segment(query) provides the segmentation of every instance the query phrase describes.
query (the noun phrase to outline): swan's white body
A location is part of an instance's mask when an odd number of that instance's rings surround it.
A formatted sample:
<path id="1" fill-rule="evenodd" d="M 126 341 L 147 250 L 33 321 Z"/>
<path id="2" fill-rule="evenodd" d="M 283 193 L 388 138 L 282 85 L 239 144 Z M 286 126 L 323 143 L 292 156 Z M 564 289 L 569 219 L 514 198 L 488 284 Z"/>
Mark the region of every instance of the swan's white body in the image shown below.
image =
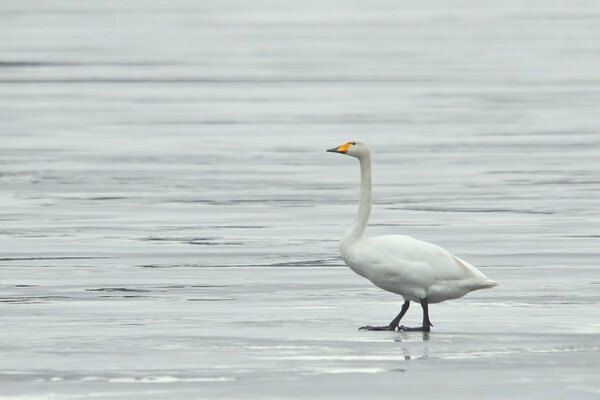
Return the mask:
<path id="1" fill-rule="evenodd" d="M 340 242 L 340 249 L 343 260 L 353 271 L 369 280 L 375 285 L 385 290 L 402 296 L 405 300 L 419 302 L 423 299 L 427 299 L 429 303 L 436 303 L 461 297 L 474 290 L 493 287 L 497 285 L 473 266 L 453 255 L 442 248 L 433 244 L 415 239 L 409 236 L 395 235 L 387 235 Z"/>
<path id="2" fill-rule="evenodd" d="M 489 279 L 475 267 L 436 245 L 415 239 L 409 236 L 397 235 L 390 235 L 371 237 L 363 237 L 368 222 L 371 206 L 371 164 L 369 147 L 362 141 L 351 142 L 332 150 L 358 158 L 360 162 L 361 172 L 361 195 L 357 216 L 354 222 L 344 235 L 340 243 L 340 251 L 343 260 L 353 271 L 369 280 L 375 285 L 387 291 L 400 295 L 407 301 L 419 302 L 425 300 L 429 303 L 436 303 L 461 297 L 471 291 L 496 286 L 495 282 Z"/>

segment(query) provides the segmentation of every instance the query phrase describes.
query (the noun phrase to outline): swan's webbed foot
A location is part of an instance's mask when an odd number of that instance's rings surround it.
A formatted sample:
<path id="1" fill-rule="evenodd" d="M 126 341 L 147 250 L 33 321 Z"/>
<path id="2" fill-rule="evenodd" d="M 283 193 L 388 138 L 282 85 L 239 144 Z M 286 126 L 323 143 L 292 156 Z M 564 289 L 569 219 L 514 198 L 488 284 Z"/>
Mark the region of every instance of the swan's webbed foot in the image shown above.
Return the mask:
<path id="1" fill-rule="evenodd" d="M 414 331 L 421 332 L 430 332 L 430 325 L 426 325 L 419 327 L 407 327 L 402 325 L 397 329 L 400 331 L 410 332 Z"/>
<path id="2" fill-rule="evenodd" d="M 364 330 L 369 331 L 395 331 L 397 326 L 392 325 L 380 326 L 374 326 L 366 325 L 368 326 L 363 326 L 359 328 L 359 332 Z"/>
<path id="3" fill-rule="evenodd" d="M 409 307 L 410 303 L 409 301 L 405 301 L 403 305 L 400 313 L 388 325 L 384 326 L 371 326 L 367 325 L 359 328 L 359 331 L 363 330 L 370 331 L 395 331 L 398 327 L 400 321 L 407 311 Z"/>
<path id="4" fill-rule="evenodd" d="M 421 327 L 413 327 L 399 326 L 399 331 L 404 331 L 408 332 L 412 331 L 425 332 L 430 332 L 432 324 L 429 319 L 428 312 L 428 301 L 426 297 L 420 301 L 423 311 L 423 323 Z"/>

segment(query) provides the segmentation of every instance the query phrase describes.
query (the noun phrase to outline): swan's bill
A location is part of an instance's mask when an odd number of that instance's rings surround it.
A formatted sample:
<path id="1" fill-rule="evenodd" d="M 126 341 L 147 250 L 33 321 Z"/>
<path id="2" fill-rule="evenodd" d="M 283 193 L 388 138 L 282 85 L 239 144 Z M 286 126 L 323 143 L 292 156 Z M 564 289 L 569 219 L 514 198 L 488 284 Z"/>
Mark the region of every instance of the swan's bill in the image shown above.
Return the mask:
<path id="1" fill-rule="evenodd" d="M 352 143 L 348 142 L 338 147 L 326 150 L 327 152 L 331 152 L 342 153 L 342 154 L 347 152 L 351 144 Z"/>

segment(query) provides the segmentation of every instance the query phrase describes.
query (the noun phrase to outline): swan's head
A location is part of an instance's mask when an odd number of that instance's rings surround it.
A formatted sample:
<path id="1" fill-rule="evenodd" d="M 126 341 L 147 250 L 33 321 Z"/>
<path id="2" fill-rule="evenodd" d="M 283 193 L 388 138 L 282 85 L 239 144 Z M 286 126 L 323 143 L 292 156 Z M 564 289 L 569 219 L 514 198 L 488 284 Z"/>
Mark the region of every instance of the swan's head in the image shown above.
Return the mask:
<path id="1" fill-rule="evenodd" d="M 365 142 L 358 140 L 353 140 L 345 143 L 338 147 L 326 150 L 328 152 L 333 152 L 348 155 L 359 159 L 370 154 L 369 146 Z"/>

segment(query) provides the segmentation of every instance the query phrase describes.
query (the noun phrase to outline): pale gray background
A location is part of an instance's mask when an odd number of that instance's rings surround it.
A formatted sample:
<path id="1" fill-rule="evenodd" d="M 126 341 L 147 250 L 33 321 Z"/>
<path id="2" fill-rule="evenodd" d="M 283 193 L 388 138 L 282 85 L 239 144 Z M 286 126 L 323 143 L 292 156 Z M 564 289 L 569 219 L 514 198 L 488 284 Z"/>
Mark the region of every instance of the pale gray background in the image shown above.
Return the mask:
<path id="1" fill-rule="evenodd" d="M 416 399 L 599 399 L 600 323 L 598 316 L 600 292 L 600 1 L 267 1 L 43 1 L 3 0 L 0 5 L 0 399 L 144 398 L 317 399 L 411 398 Z M 356 136 L 370 141 L 374 154 L 374 207 L 370 234 L 405 233 L 440 244 L 479 267 L 501 286 L 432 307 L 433 334 L 356 332 L 359 325 L 386 323 L 398 312 L 402 299 L 376 289 L 341 264 L 336 241 L 355 214 L 359 176 L 355 160 L 323 152 Z M 419 306 L 408 313 L 407 324 L 419 322 Z"/>

